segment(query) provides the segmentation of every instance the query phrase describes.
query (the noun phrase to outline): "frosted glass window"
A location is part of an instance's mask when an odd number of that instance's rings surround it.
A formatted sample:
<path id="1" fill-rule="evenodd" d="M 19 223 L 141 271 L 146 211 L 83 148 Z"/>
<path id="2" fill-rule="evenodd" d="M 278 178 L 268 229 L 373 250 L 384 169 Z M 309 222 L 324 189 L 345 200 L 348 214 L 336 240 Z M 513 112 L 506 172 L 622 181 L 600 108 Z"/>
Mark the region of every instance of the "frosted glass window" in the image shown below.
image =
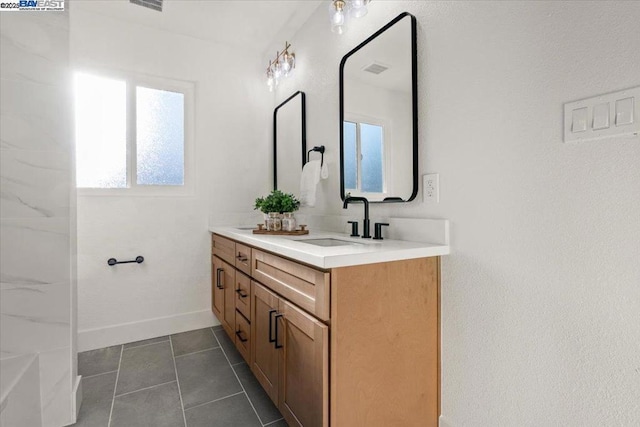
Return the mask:
<path id="1" fill-rule="evenodd" d="M 75 74 L 76 171 L 77 187 L 94 188 L 123 188 L 127 186 L 126 170 L 127 166 L 127 151 L 126 124 L 127 120 L 126 101 L 126 81 L 117 80 L 79 73 Z"/>
<path id="2" fill-rule="evenodd" d="M 360 188 L 364 192 L 368 192 L 379 193 L 383 192 L 383 128 L 380 126 L 362 123 L 360 125 L 362 183 Z"/>
<path id="3" fill-rule="evenodd" d="M 344 189 L 364 193 L 383 193 L 385 185 L 384 174 L 384 144 L 383 140 L 384 130 L 381 125 L 344 121 L 343 126 Z"/>
<path id="4" fill-rule="evenodd" d="M 136 117 L 137 125 L 136 129 L 137 165 L 137 185 L 184 185 L 184 95 L 180 93 L 154 89 L 138 86 L 136 90 Z"/>
<path id="5" fill-rule="evenodd" d="M 344 185 L 346 189 L 357 189 L 357 177 L 358 173 L 357 164 L 357 128 L 356 123 L 348 122 L 344 122 L 343 148 L 344 152 Z"/>

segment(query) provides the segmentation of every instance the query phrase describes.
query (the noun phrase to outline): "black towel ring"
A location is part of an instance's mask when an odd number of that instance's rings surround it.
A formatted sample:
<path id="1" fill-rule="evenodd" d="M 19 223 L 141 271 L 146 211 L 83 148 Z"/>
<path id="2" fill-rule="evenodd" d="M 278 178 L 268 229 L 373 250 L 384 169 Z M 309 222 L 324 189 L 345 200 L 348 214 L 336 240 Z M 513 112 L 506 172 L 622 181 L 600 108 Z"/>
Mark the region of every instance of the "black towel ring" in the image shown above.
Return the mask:
<path id="1" fill-rule="evenodd" d="M 307 157 L 307 162 L 309 162 L 309 157 L 311 152 L 320 152 L 321 154 L 321 166 L 323 166 L 324 157 L 325 147 L 324 145 L 320 146 L 314 146 L 312 149 L 308 150 Z"/>

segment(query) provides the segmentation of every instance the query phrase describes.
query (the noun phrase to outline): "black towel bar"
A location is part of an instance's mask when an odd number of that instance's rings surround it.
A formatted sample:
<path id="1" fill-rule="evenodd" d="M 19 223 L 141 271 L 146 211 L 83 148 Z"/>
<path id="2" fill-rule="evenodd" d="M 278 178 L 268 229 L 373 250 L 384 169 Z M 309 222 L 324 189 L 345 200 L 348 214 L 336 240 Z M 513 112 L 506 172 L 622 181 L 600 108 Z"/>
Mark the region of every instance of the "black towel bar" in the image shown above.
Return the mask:
<path id="1" fill-rule="evenodd" d="M 110 258 L 107 262 L 109 266 L 112 266 L 118 264 L 132 263 L 136 263 L 141 264 L 144 260 L 143 256 L 137 256 L 134 260 L 122 261 L 118 261 L 114 258 Z"/>

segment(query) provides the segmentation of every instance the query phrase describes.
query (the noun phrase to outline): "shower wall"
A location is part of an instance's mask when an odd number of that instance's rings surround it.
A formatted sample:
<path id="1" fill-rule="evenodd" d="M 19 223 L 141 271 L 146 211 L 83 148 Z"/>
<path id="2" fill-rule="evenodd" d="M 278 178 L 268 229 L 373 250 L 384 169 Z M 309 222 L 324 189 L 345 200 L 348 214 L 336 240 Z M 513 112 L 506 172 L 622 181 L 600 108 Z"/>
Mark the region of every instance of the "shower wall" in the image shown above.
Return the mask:
<path id="1" fill-rule="evenodd" d="M 75 289 L 75 189 L 72 164 L 74 148 L 71 121 L 72 108 L 69 63 L 69 16 L 67 12 L 22 12 L 2 13 L 0 17 L 1 41 L 0 110 L 1 153 L 0 264 L 1 295 L 0 314 L 0 356 L 4 360 L 38 353 L 43 426 L 59 427 L 75 422 L 76 354 Z"/>

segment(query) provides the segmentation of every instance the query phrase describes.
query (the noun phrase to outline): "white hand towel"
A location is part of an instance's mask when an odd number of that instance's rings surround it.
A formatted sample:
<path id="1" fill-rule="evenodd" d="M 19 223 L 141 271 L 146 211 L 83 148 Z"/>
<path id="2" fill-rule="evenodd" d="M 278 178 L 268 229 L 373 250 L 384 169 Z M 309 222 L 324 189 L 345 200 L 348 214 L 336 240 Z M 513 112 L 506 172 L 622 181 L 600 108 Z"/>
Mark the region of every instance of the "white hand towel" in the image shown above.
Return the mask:
<path id="1" fill-rule="evenodd" d="M 316 188 L 319 181 L 320 180 L 321 166 L 320 160 L 313 160 L 306 163 L 303 168 L 302 173 L 300 187 L 300 197 L 301 205 L 304 206 L 314 207 L 316 200 Z"/>
<path id="2" fill-rule="evenodd" d="M 329 174 L 329 172 L 328 167 L 326 163 L 323 163 L 321 168 L 320 177 L 324 180 L 328 178 Z"/>

